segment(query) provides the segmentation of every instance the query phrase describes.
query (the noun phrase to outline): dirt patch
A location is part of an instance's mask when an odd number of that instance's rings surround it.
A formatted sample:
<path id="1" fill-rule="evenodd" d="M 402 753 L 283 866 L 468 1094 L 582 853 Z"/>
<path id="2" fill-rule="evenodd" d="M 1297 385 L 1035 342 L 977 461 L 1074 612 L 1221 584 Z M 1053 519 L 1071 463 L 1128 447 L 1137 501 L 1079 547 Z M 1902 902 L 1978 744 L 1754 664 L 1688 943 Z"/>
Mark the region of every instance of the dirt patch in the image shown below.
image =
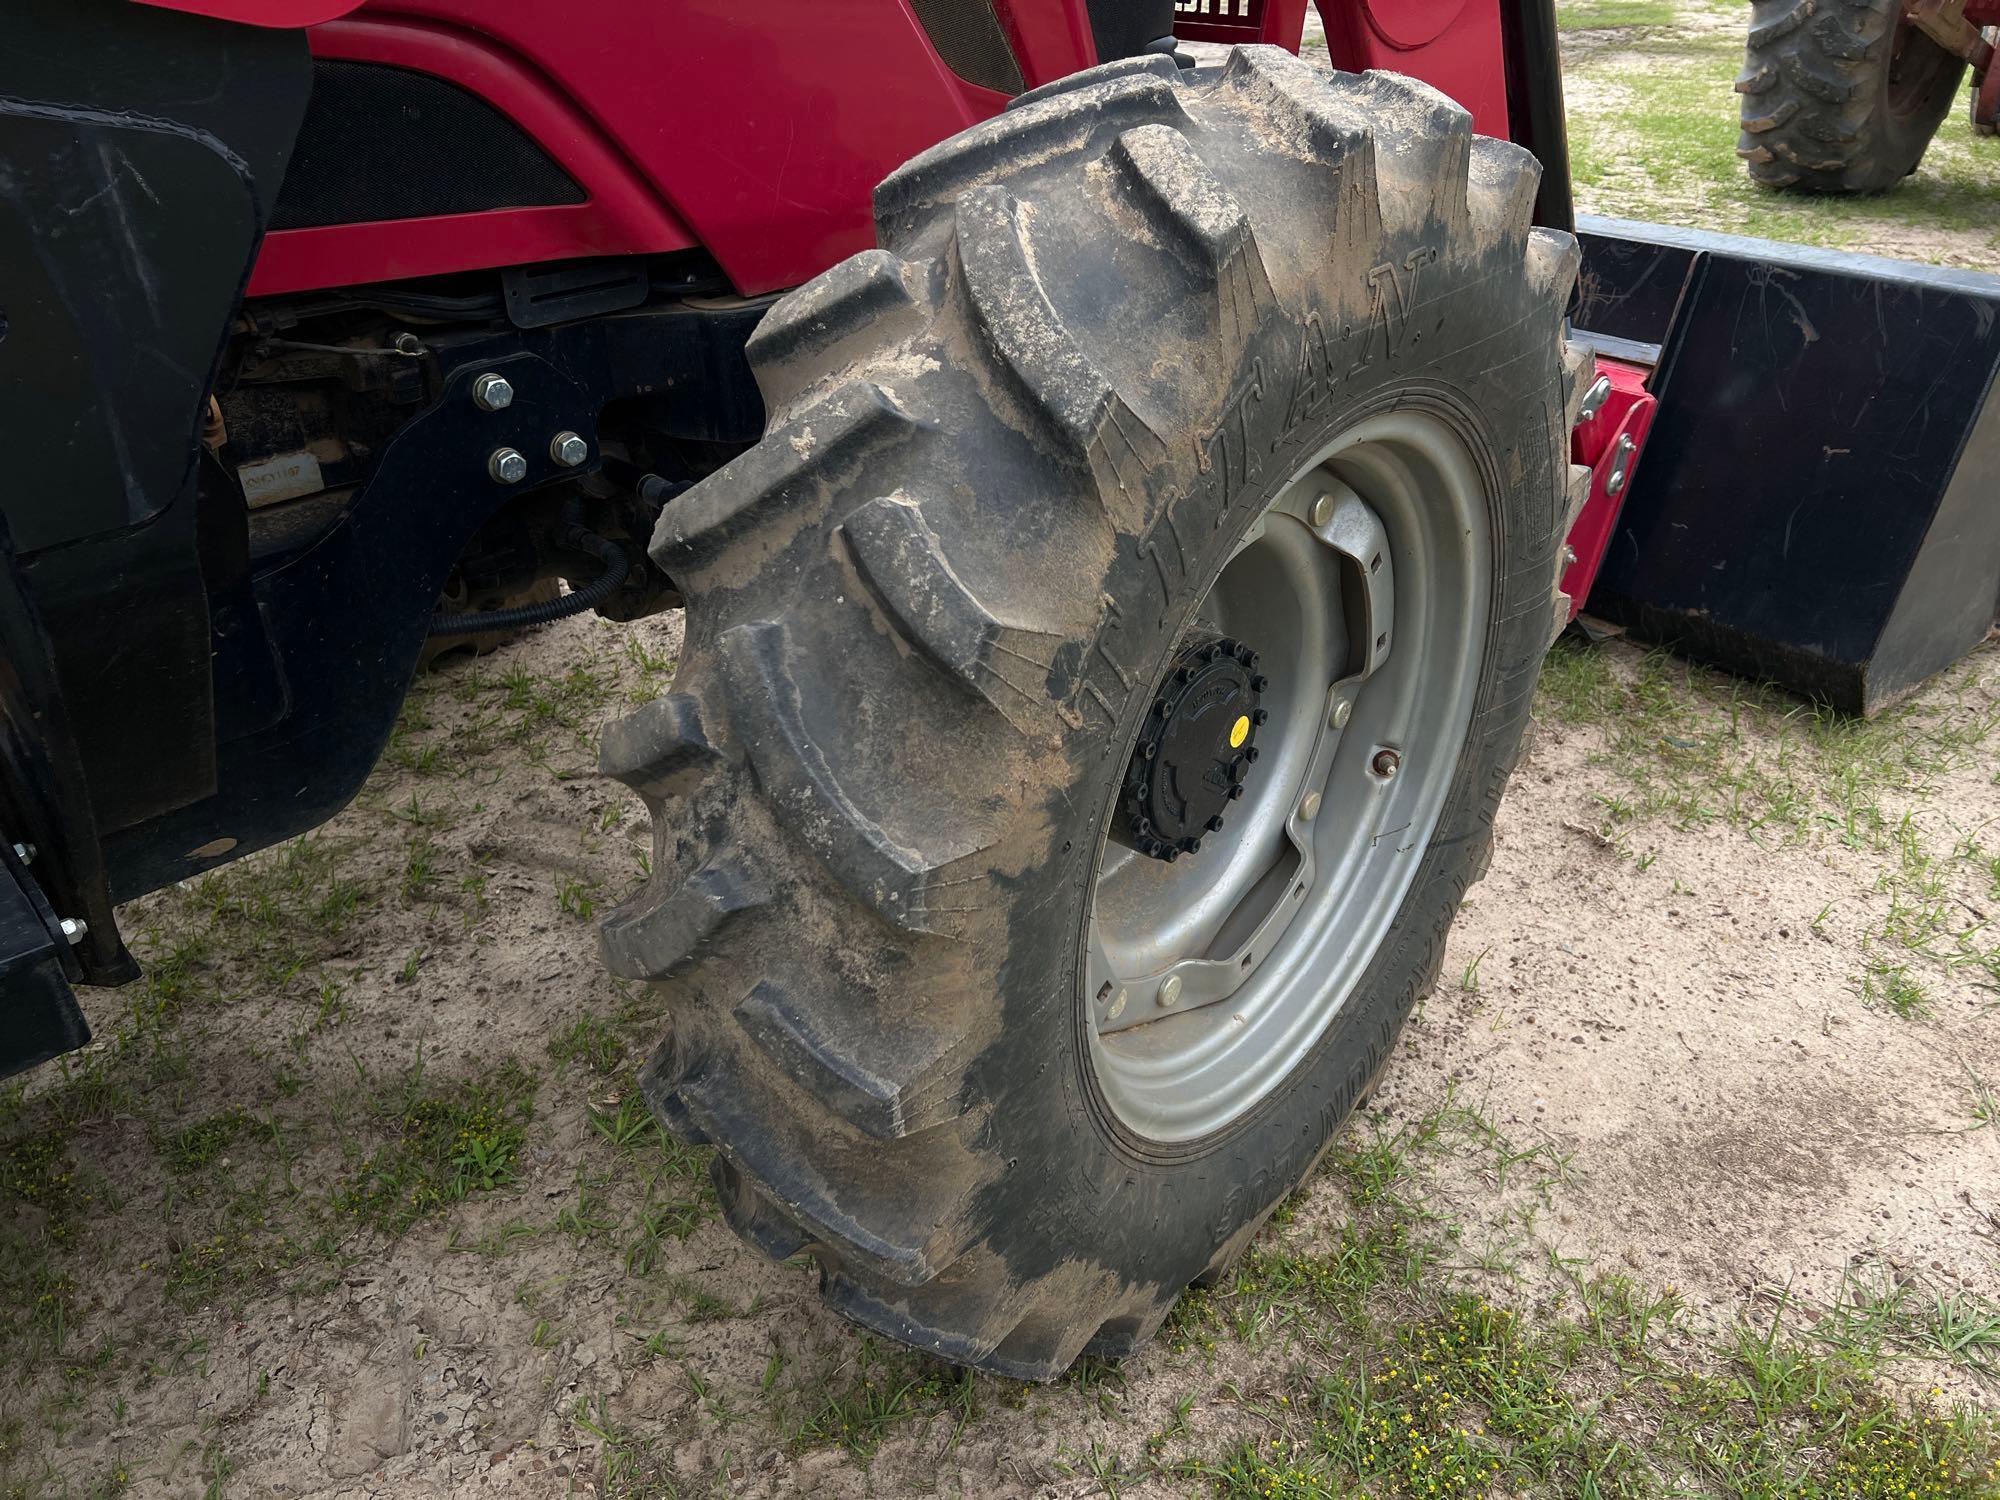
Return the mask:
<path id="1" fill-rule="evenodd" d="M 1120 1371 L 1091 1366 L 1044 1390 L 964 1376 L 871 1343 L 820 1308 L 806 1267 L 764 1262 L 719 1225 L 699 1157 L 658 1137 L 630 1094 L 630 1075 L 663 1024 L 644 995 L 604 978 L 594 961 L 593 916 L 638 879 L 648 845 L 637 803 L 587 774 L 596 724 L 667 680 L 677 627 L 575 621 L 425 678 L 386 763 L 354 806 L 312 840 L 126 909 L 153 974 L 140 990 L 86 996 L 101 1040 L 89 1055 L 35 1074 L 8 1110 L 16 1225 L 53 1321 L 18 1299 L 0 1405 L 0 1458 L 16 1491 L 317 1495 L 1096 1493 L 1119 1463 L 1211 1453 L 1245 1428 L 1247 1403 L 1291 1368 L 1285 1339 L 1166 1336 Z M 1575 1279 L 1607 1270 L 1680 1293 L 1696 1327 L 1725 1328 L 1781 1292 L 1831 1304 L 1860 1266 L 1974 1296 L 1999 1286 L 2000 1127 L 1979 1128 L 1970 1079 L 2000 1080 L 1993 975 L 1973 964 L 1885 953 L 1884 925 L 1909 880 L 1905 822 L 1949 866 L 1948 896 L 1981 913 L 2000 901 L 1967 850 L 2000 847 L 1993 752 L 1967 732 L 1955 760 L 1888 777 L 1872 834 L 1851 844 L 1813 818 L 1787 834 L 1727 816 L 1607 815 L 1636 797 L 1617 704 L 1657 667 L 1616 645 L 1591 655 L 1596 708 L 1546 696 L 1535 746 L 1502 811 L 1494 866 L 1453 933 L 1444 981 L 1411 1026 L 1376 1098 L 1343 1136 L 1350 1154 L 1455 1111 L 1484 1145 L 1429 1149 L 1405 1188 L 1454 1233 L 1473 1275 L 1523 1306 L 1559 1304 Z M 1289 1247 L 1340 1244 L 1359 1201 L 1353 1165 L 1307 1187 L 1264 1238 Z M 1989 649 L 1913 709 L 1960 727 L 2000 717 L 2000 655 Z M 1740 716 L 1738 756 L 1782 762 L 1800 721 L 1777 712 Z M 1897 955 L 1924 997 L 1911 1015 L 1864 997 L 1866 975 Z M 1977 1401 L 1991 1391 L 1948 1360 L 1911 1374 Z M 1696 724 L 1717 710 L 1689 687 L 1674 710 Z M 1209 1483 L 1168 1467 L 1152 1476 L 1168 1492 Z"/>

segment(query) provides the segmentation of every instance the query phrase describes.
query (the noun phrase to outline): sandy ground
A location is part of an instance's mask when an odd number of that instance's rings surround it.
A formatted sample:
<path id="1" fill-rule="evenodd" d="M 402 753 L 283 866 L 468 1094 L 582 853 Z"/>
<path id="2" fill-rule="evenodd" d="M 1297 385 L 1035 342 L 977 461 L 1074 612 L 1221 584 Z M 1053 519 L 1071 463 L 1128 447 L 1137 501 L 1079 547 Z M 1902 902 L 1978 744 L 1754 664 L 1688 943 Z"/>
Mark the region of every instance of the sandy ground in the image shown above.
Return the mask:
<path id="1" fill-rule="evenodd" d="M 40 1468 L 76 1492 L 121 1471 L 134 1493 L 310 1495 L 1098 1493 L 1079 1458 L 1096 1447 L 1130 1453 L 1192 1395 L 1184 1452 L 1217 1440 L 1283 1348 L 1150 1349 L 1125 1368 L 1109 1401 L 1100 1375 L 1039 1390 L 973 1381 L 974 1417 L 898 1424 L 869 1462 L 797 1436 L 800 1417 L 829 1392 L 921 1379 L 818 1307 L 807 1270 L 763 1262 L 710 1217 L 635 1270 L 631 1231 L 665 1159 L 610 1150 L 600 1125 L 617 1111 L 632 1057 L 601 1074 L 549 1051 L 584 1015 L 616 1016 L 637 1042 L 657 1023 L 599 974 L 577 891 L 608 899 L 635 880 L 642 825 L 623 789 L 586 777 L 592 728 L 673 654 L 673 621 L 620 628 L 585 619 L 550 628 L 484 662 L 448 662 L 424 681 L 399 757 L 321 837 L 362 892 L 356 918 L 285 982 L 262 979 L 249 949 L 215 949 L 189 966 L 203 995 L 143 1042 L 120 1017 L 127 996 L 89 994 L 105 1042 L 71 1079 L 44 1069 L 19 1109 L 33 1121 L 73 1104 L 75 1171 L 100 1194 L 63 1257 L 80 1288 L 65 1358 L 0 1386 L 14 1483 Z M 1528 1303 L 1562 1295 L 1561 1278 L 1609 1270 L 1682 1293 L 1696 1327 L 1725 1325 L 1777 1289 L 1828 1300 L 1855 1267 L 1884 1266 L 1940 1287 L 1999 1288 L 2000 1129 L 1971 1129 L 1966 1078 L 2000 1079 L 2000 1023 L 1990 974 L 1928 971 L 1922 1018 L 1863 1003 L 1856 981 L 1893 892 L 1896 850 L 1640 818 L 1609 832 L 1603 812 L 1630 788 L 1604 723 L 1561 724 L 1548 708 L 1503 810 L 1494 865 L 1454 931 L 1445 970 L 1349 1140 L 1377 1138 L 1456 1100 L 1513 1141 L 1528 1164 L 1509 1178 L 1482 1152 L 1435 1155 L 1424 1207 L 1461 1226 L 1468 1262 L 1513 1261 L 1496 1283 Z M 508 1057 L 541 1079 L 511 1182 L 425 1215 L 397 1239 L 326 1213 L 368 1146 L 365 1106 L 421 1060 L 431 1081 L 488 1074 Z M 2000 826 L 2000 787 L 1990 740 L 1888 795 L 1881 812 L 1946 839 Z M 285 1124 L 287 1152 L 247 1136 L 192 1181 L 160 1166 L 160 1143 L 228 1104 Z M 228 905 L 213 892 L 168 892 L 127 909 L 126 924 L 157 957 Z M 2000 651 L 1988 648 L 1923 703 L 1942 723 L 2000 719 Z M 504 735 L 582 665 L 598 686 L 589 715 L 520 749 Z M 210 1296 L 168 1282 L 215 1226 L 225 1271 Z M 1342 1222 L 1342 1188 L 1327 1178 L 1305 1188 L 1293 1226 Z M 396 888 L 416 836 L 445 875 L 419 900 Z M 1735 754 L 1782 759 L 1785 723 L 1743 727 Z M 1634 681 L 1641 655 L 1617 643 L 1600 649 L 1613 684 Z M 1970 1400 L 1991 1395 L 1959 1370 L 1925 1368 L 1911 1379 L 1959 1381 Z M 270 853 L 250 863 L 237 895 L 284 868 Z M 312 1020 L 329 980 L 339 989 L 338 1022 Z M 217 1215 L 256 1189 L 254 1226 Z M 2000 899 L 1971 880 L 1967 909 Z M 273 1251 L 293 1224 L 300 1250 Z"/>

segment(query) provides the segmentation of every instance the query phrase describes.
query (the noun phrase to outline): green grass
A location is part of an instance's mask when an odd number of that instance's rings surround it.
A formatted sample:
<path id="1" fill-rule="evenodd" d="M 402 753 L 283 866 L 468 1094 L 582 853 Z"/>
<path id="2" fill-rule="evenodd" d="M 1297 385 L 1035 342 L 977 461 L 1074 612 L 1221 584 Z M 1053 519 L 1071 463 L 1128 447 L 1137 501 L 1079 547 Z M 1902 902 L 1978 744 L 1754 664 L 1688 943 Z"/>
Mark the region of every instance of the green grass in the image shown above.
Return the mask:
<path id="1" fill-rule="evenodd" d="M 1661 26 L 1673 25 L 1677 14 L 1673 0 L 1573 0 L 1557 7 L 1558 29 L 1565 31 Z"/>
<path id="2" fill-rule="evenodd" d="M 574 1023 L 550 1036 L 548 1051 L 557 1066 L 559 1078 L 573 1065 L 580 1064 L 599 1075 L 608 1075 L 617 1071 L 626 1054 L 626 1044 L 616 1025 L 594 1012 L 585 1011 Z"/>
<path id="3" fill-rule="evenodd" d="M 968 1372 L 901 1349 L 886 1349 L 865 1335 L 854 1346 L 851 1356 L 830 1368 L 822 1368 L 800 1378 L 788 1393 L 777 1396 L 777 1425 L 795 1447 L 838 1446 L 865 1460 L 893 1430 L 914 1423 L 923 1434 L 942 1422 L 948 1427 L 951 1441 L 977 1416 L 980 1380 Z"/>
<path id="4" fill-rule="evenodd" d="M 250 1123 L 250 1118 L 240 1106 L 233 1107 L 180 1128 L 170 1133 L 160 1145 L 161 1155 L 171 1170 L 182 1175 L 191 1175 L 201 1172 L 219 1159 Z"/>
<path id="5" fill-rule="evenodd" d="M 335 1210 L 350 1221 L 396 1236 L 441 1206 L 511 1184 L 536 1092 L 535 1078 L 510 1060 L 489 1076 L 432 1084 L 421 1062 L 377 1103 L 377 1111 L 390 1130 L 390 1137 L 360 1160 L 334 1198 Z"/>
<path id="6" fill-rule="evenodd" d="M 1525 1313 L 1458 1286 L 1433 1260 L 1409 1273 L 1409 1222 L 1392 1231 L 1374 1210 L 1346 1226 L 1335 1246 L 1260 1247 L 1230 1284 L 1201 1300 L 1194 1318 L 1249 1327 L 1253 1347 L 1290 1349 L 1289 1363 L 1261 1359 L 1257 1384 L 1236 1397 L 1256 1435 L 1233 1440 L 1218 1453 L 1168 1460 L 1155 1444 L 1151 1464 L 1229 1497 L 1571 1495 L 1648 1497 L 1700 1493 L 1834 1500 L 1966 1500 L 1995 1493 L 2000 1457 L 1989 1418 L 1926 1398 L 1900 1399 L 1879 1379 L 1884 1339 L 1820 1350 L 1816 1336 L 1780 1326 L 1740 1327 L 1717 1343 L 1689 1336 L 1676 1302 L 1615 1276 L 1588 1283 L 1570 1311 Z M 1929 1326 L 1979 1341 L 1991 1331 L 1983 1314 L 1959 1304 Z M 1368 1238 L 1393 1247 L 1391 1254 L 1354 1252 Z M 1239 1315 L 1244 1302 L 1262 1309 L 1247 1321 Z"/>

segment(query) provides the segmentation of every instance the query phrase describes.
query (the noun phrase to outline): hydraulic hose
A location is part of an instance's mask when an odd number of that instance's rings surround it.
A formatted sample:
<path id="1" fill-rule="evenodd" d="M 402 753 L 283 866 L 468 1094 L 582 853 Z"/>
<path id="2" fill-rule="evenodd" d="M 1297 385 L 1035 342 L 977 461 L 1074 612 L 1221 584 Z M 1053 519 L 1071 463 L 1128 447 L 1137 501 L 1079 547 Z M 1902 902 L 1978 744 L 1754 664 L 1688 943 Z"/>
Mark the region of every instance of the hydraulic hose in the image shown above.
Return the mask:
<path id="1" fill-rule="evenodd" d="M 626 580 L 630 564 L 622 547 L 575 524 L 564 532 L 559 542 L 564 548 L 587 553 L 604 563 L 604 571 L 589 583 L 557 599 L 493 611 L 474 611 L 434 614 L 426 633 L 432 638 L 517 630 L 577 615 L 604 602 Z"/>

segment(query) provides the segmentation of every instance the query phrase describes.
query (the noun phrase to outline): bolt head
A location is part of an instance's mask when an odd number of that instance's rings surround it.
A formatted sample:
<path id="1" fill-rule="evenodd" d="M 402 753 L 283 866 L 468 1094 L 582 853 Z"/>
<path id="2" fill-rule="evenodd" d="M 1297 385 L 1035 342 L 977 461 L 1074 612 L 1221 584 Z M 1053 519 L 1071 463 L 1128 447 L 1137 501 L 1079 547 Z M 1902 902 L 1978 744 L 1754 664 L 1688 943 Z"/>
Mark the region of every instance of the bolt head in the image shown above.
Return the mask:
<path id="1" fill-rule="evenodd" d="M 1129 992 L 1126 988 L 1119 988 L 1106 1011 L 1106 1019 L 1115 1021 L 1122 1015 L 1127 1005 Z"/>
<path id="2" fill-rule="evenodd" d="M 1301 801 L 1298 812 L 1299 818 L 1303 821 L 1312 821 L 1316 816 L 1322 805 L 1322 794 L 1315 791 L 1307 794 Z"/>
<path id="3" fill-rule="evenodd" d="M 527 460 L 520 452 L 510 447 L 502 447 L 493 451 L 489 458 L 487 467 L 490 477 L 499 483 L 511 485 L 519 482 L 526 477 L 528 469 Z"/>
<path id="4" fill-rule="evenodd" d="M 1608 377 L 1600 375 L 1588 389 L 1580 404 L 1578 421 L 1580 425 L 1594 418 L 1612 391 L 1612 385 Z"/>
<path id="5" fill-rule="evenodd" d="M 1182 993 L 1183 983 L 1179 975 L 1170 975 L 1158 990 L 1158 1004 L 1163 1008 L 1169 1008 L 1177 1003 Z"/>
<path id="6" fill-rule="evenodd" d="M 16 858 L 23 864 L 28 864 L 33 862 L 38 852 L 36 848 L 32 843 L 24 842 L 15 842 L 12 847 Z"/>
<path id="7" fill-rule="evenodd" d="M 1324 527 L 1331 520 L 1336 502 L 1332 495 L 1323 493 L 1314 500 L 1309 512 L 1309 520 L 1311 525 L 1316 528 Z"/>
<path id="8" fill-rule="evenodd" d="M 551 439 L 549 450 L 552 460 L 565 467 L 576 467 L 586 462 L 590 454 L 589 443 L 577 433 L 566 430 L 557 434 Z"/>
<path id="9" fill-rule="evenodd" d="M 1224 825 L 1224 819 L 1218 814 L 1211 816 L 1207 821 L 1206 826 L 1209 832 L 1220 831 Z"/>
<path id="10" fill-rule="evenodd" d="M 515 394 L 511 383 L 504 377 L 496 373 L 488 372 L 475 377 L 470 391 L 477 407 L 490 412 L 502 410 L 511 405 Z"/>
<path id="11" fill-rule="evenodd" d="M 1239 800 L 1243 797 L 1245 789 L 1243 784 L 1239 781 L 1231 784 L 1228 793 L 1229 800 Z"/>
<path id="12" fill-rule="evenodd" d="M 1560 564 L 1565 571 L 1577 562 L 1578 558 L 1574 548 L 1566 544 L 1561 549 Z"/>
<path id="13" fill-rule="evenodd" d="M 1400 755 L 1394 749 L 1384 748 L 1376 752 L 1371 762 L 1371 766 L 1375 774 L 1385 780 L 1393 778 L 1400 770 Z"/>
<path id="14" fill-rule="evenodd" d="M 62 918 L 59 925 L 61 933 L 71 946 L 79 945 L 87 934 L 87 924 L 82 919 L 72 918 Z"/>
<path id="15" fill-rule="evenodd" d="M 1338 730 L 1344 728 L 1351 717 L 1351 704 L 1344 700 L 1340 700 L 1334 706 L 1330 715 L 1330 726 Z"/>

